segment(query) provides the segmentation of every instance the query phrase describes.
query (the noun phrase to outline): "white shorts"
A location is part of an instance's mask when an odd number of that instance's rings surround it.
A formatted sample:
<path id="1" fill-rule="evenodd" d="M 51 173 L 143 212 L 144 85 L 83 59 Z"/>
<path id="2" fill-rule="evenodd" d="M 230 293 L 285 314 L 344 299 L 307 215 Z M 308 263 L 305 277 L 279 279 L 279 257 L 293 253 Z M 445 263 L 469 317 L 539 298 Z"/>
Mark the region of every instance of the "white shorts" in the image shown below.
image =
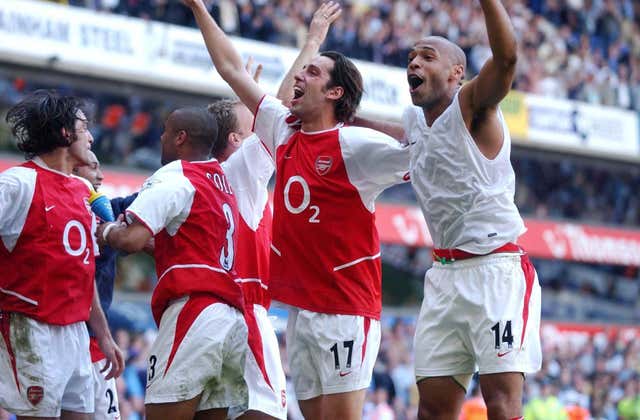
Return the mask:
<path id="1" fill-rule="evenodd" d="M 354 391 L 364 389 L 370 385 L 373 369 L 379 348 L 381 336 L 379 321 L 361 316 L 347 315 L 324 314 L 290 307 L 288 316 L 287 335 L 287 351 L 290 370 L 298 400 L 306 400 L 323 395 Z"/>
<path id="2" fill-rule="evenodd" d="M 539 330 L 541 309 L 541 292 L 536 272 L 525 254 L 501 253 L 443 264 L 436 261 L 425 275 L 424 298 L 416 328 L 414 352 L 415 356 L 415 373 L 417 378 L 471 374 L 478 370 L 480 374 L 508 372 L 534 373 L 541 368 L 541 351 Z"/>
<path id="3" fill-rule="evenodd" d="M 105 381 L 105 375 L 108 371 L 100 372 L 104 367 L 106 363 L 106 359 L 104 359 L 93 363 L 93 379 L 95 394 L 95 411 L 94 420 L 119 420 L 120 416 L 117 391 L 116 386 L 116 382 L 114 378 Z"/>
<path id="4" fill-rule="evenodd" d="M 262 344 L 256 356 L 253 350 L 248 351 L 245 363 L 245 370 L 244 377 L 248 387 L 248 405 L 230 408 L 228 417 L 235 419 L 248 410 L 258 411 L 279 419 L 287 419 L 286 390 L 286 380 L 282 366 L 277 338 L 264 306 L 254 304 L 253 309 Z"/>
<path id="5" fill-rule="evenodd" d="M 43 323 L 18 313 L 0 312 L 0 406 L 19 416 L 48 417 L 59 417 L 62 410 L 80 413 L 94 413 L 94 396 L 91 361 L 89 351 L 89 338 L 86 325 L 82 322 L 61 326 Z"/>
<path id="6" fill-rule="evenodd" d="M 215 408 L 222 408 L 246 403 L 247 389 L 243 378 L 247 340 L 247 328 L 242 313 L 232 307 L 209 296 L 197 296 L 177 300 L 166 309 L 162 316 L 157 337 L 150 351 L 147 372 L 146 404 L 168 403 L 190 400 L 202 394 L 197 411 Z"/>

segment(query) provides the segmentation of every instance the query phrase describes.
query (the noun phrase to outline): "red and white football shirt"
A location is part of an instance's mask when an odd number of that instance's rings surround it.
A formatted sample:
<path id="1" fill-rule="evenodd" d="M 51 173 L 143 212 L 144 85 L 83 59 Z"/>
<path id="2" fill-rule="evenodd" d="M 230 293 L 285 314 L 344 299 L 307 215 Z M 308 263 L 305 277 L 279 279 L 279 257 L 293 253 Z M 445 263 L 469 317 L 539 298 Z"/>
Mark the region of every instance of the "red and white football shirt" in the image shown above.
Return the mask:
<path id="1" fill-rule="evenodd" d="M 236 271 L 238 277 L 237 281 L 242 285 L 245 303 L 249 306 L 258 304 L 268 309 L 270 304 L 270 296 L 268 292 L 269 262 L 270 254 L 272 213 L 268 201 L 268 183 L 274 171 L 274 165 L 272 157 L 255 134 L 245 140 L 240 148 L 231 155 L 222 165 L 236 197 L 240 216 L 238 230 L 238 241 Z"/>
<path id="2" fill-rule="evenodd" d="M 379 319 L 381 308 L 381 272 L 379 239 L 375 223 L 375 199 L 382 190 L 394 184 L 408 181 L 409 150 L 390 137 L 371 129 L 339 125 L 329 130 L 310 133 L 295 130 L 287 125 L 288 109 L 273 97 L 265 96 L 259 106 L 254 124 L 254 131 L 276 158 L 276 183 L 274 193 L 273 235 L 270 286 L 273 299 L 305 309 L 320 313 L 359 315 Z"/>
<path id="3" fill-rule="evenodd" d="M 86 184 L 78 178 L 48 168 L 43 161 L 37 158 L 5 171 L 0 176 L 0 266 L 7 268 L 0 278 L 0 308 L 6 312 L 19 312 L 46 324 L 65 325 L 88 320 L 93 293 L 95 266 L 96 245 L 94 240 L 95 220 L 88 204 L 89 190 Z"/>
<path id="4" fill-rule="evenodd" d="M 134 217 L 143 223 L 155 237 L 155 248 L 154 252 L 158 282 L 152 296 L 152 310 L 158 325 L 162 314 L 171 301 L 184 296 L 203 293 L 215 296 L 223 302 L 242 310 L 243 303 L 241 289 L 234 281 L 235 276 L 234 269 L 238 224 L 238 216 L 236 200 L 224 173 L 216 159 L 202 162 L 174 161 L 161 168 L 148 179 L 136 199 L 126 211 L 129 222 Z"/>

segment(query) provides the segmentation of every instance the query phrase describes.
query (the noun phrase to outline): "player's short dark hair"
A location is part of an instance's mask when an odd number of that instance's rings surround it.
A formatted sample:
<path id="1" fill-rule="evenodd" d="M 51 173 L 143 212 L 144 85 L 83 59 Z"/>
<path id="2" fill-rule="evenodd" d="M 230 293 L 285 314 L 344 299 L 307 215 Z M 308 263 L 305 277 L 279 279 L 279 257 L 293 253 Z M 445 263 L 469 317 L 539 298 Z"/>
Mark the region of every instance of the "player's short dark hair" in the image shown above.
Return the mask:
<path id="1" fill-rule="evenodd" d="M 362 76 L 353 62 L 342 54 L 334 51 L 325 51 L 319 55 L 329 58 L 335 63 L 330 73 L 330 79 L 326 87 L 327 89 L 338 86 L 343 88 L 343 96 L 337 100 L 334 107 L 336 119 L 341 122 L 347 122 L 354 116 L 359 105 L 364 91 Z"/>
<path id="2" fill-rule="evenodd" d="M 207 110 L 215 117 L 218 127 L 217 136 L 211 154 L 214 158 L 218 159 L 228 146 L 228 137 L 230 133 L 238 129 L 238 119 L 236 114 L 235 107 L 240 103 L 236 100 L 228 99 L 222 99 L 208 105 Z"/>
<path id="3" fill-rule="evenodd" d="M 13 135 L 17 140 L 17 148 L 24 153 L 26 158 L 30 159 L 38 155 L 50 152 L 60 147 L 69 147 L 76 139 L 75 124 L 78 119 L 77 112 L 82 109 L 83 103 L 79 98 L 68 96 L 62 96 L 53 91 L 37 90 L 9 109 L 5 119 L 9 126 Z M 65 137 L 62 131 L 63 127 L 71 136 Z"/>
<path id="4" fill-rule="evenodd" d="M 194 146 L 198 147 L 209 156 L 217 140 L 218 128 L 216 120 L 210 112 L 205 107 L 186 107 L 175 110 L 173 118 L 174 126 L 175 130 L 183 130 L 187 133 L 189 140 Z"/>

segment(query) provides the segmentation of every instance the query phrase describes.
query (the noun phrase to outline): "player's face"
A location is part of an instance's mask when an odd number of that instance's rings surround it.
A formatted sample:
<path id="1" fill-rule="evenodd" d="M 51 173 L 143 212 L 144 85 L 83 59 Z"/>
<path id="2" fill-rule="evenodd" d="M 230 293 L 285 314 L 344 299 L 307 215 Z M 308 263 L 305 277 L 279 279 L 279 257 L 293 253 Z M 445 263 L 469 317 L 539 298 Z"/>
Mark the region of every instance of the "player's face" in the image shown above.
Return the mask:
<path id="1" fill-rule="evenodd" d="M 88 121 L 84 113 L 79 109 L 76 114 L 75 128 L 75 139 L 71 144 L 69 148 L 69 152 L 74 161 L 74 166 L 79 167 L 79 166 L 88 165 L 90 161 L 90 150 L 93 142 L 93 138 L 88 128 Z"/>
<path id="2" fill-rule="evenodd" d="M 173 113 L 167 117 L 164 123 L 163 132 L 160 139 L 161 141 L 161 161 L 162 165 L 169 163 L 177 159 L 177 151 L 175 142 L 177 135 L 172 118 Z"/>
<path id="3" fill-rule="evenodd" d="M 438 103 L 447 92 L 449 75 L 451 66 L 448 57 L 443 53 L 444 49 L 438 42 L 429 38 L 425 38 L 417 42 L 409 54 L 408 61 L 407 76 L 409 85 L 409 89 L 413 104 L 422 107 L 429 107 Z"/>
<path id="4" fill-rule="evenodd" d="M 333 110 L 333 105 L 326 87 L 330 79 L 330 72 L 333 68 L 334 63 L 330 58 L 318 55 L 297 74 L 295 75 L 294 94 L 291 104 L 291 112 L 304 121 L 307 117 L 316 115 L 322 104 L 330 104 Z"/>
<path id="5" fill-rule="evenodd" d="M 90 163 L 87 165 L 81 166 L 76 169 L 77 175 L 86 179 L 91 183 L 97 192 L 102 183 L 103 179 L 103 174 L 101 170 L 99 161 L 93 152 L 89 152 L 89 156 Z"/>

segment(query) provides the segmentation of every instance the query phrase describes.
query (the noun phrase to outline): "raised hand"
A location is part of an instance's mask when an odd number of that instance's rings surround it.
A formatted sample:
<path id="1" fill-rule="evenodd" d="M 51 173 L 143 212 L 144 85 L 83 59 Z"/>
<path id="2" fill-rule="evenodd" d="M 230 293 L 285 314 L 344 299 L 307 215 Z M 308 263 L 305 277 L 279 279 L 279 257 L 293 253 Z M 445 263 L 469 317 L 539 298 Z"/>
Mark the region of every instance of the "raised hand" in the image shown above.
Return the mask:
<path id="1" fill-rule="evenodd" d="M 255 69 L 254 71 L 253 68 L 254 61 L 252 56 L 249 56 L 245 65 L 245 68 L 248 74 L 252 76 L 254 81 L 259 84 L 259 79 L 262 72 L 263 68 L 262 64 L 258 64 Z"/>
<path id="2" fill-rule="evenodd" d="M 333 1 L 331 1 L 322 4 L 315 12 L 312 19 L 307 36 L 307 40 L 314 40 L 321 44 L 326 38 L 330 25 L 342 14 L 342 10 L 339 4 Z"/>

